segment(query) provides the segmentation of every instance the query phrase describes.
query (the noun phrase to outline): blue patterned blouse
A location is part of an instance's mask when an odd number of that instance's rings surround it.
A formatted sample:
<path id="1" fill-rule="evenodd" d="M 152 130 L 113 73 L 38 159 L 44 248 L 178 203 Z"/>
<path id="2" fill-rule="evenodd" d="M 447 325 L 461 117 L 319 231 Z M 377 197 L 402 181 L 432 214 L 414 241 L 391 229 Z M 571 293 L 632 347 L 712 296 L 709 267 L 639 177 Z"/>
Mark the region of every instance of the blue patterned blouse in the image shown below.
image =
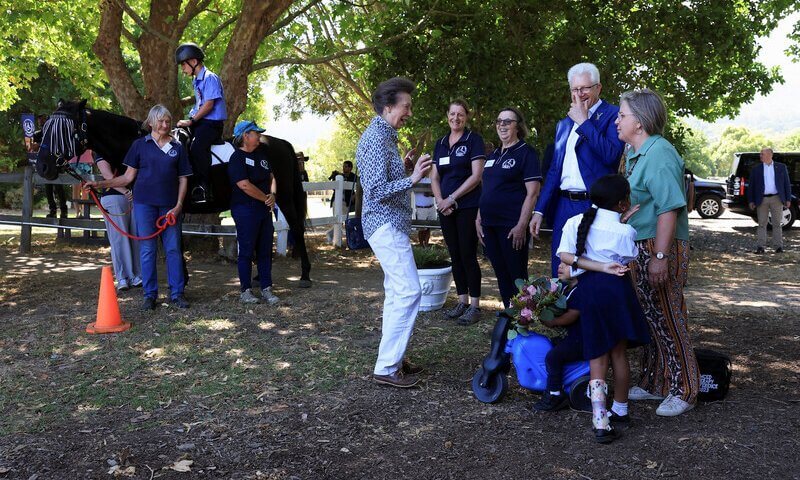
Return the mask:
<path id="1" fill-rule="evenodd" d="M 364 236 L 367 240 L 379 228 L 387 223 L 408 236 L 410 230 L 412 210 L 408 191 L 412 186 L 411 178 L 406 176 L 404 166 L 399 152 L 397 131 L 380 116 L 376 116 L 362 135 L 356 148 L 356 161 L 363 192 L 362 221 Z"/>

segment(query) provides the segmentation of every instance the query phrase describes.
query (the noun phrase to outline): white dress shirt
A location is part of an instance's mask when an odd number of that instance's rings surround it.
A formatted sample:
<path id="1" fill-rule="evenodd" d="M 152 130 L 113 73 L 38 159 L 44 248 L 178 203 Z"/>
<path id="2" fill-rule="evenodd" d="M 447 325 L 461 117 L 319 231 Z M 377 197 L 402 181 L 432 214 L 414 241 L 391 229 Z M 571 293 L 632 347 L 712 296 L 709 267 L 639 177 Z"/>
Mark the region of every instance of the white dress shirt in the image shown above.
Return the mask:
<path id="1" fill-rule="evenodd" d="M 587 189 L 580 172 L 578 161 L 575 149 L 579 138 L 577 131 L 579 125 L 574 123 L 566 144 L 565 156 L 562 169 L 560 188 L 562 190 L 577 191 L 582 192 L 587 191 Z M 588 110 L 588 118 L 592 117 L 603 101 L 600 100 Z"/>
<path id="2" fill-rule="evenodd" d="M 775 173 L 774 162 L 767 164 L 763 164 L 764 190 L 764 195 L 776 194 L 778 193 L 775 181 Z"/>
<path id="3" fill-rule="evenodd" d="M 620 222 L 620 213 L 600 208 L 597 212 L 594 222 L 590 226 L 586 242 L 586 250 L 582 256 L 598 262 L 617 262 L 625 265 L 636 258 L 638 254 L 638 249 L 635 244 L 636 236 L 636 231 L 632 226 Z M 578 227 L 583 217 L 583 213 L 568 219 L 564 227 L 557 253 L 576 253 Z M 583 269 L 573 269 L 573 276 L 582 273 Z"/>

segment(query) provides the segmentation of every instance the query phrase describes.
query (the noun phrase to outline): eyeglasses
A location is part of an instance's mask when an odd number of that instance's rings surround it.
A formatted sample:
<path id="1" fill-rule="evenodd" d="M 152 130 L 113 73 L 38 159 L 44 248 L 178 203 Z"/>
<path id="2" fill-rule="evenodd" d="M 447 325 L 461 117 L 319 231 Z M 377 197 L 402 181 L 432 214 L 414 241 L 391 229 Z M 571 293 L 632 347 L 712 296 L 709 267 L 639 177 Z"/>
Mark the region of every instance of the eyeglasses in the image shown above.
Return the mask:
<path id="1" fill-rule="evenodd" d="M 509 119 L 497 119 L 495 123 L 497 127 L 498 126 L 507 126 L 512 124 L 513 123 L 517 122 L 517 120 Z"/>
<path id="2" fill-rule="evenodd" d="M 572 88 L 570 91 L 574 94 L 586 94 L 590 92 L 592 88 L 596 87 L 599 83 L 595 83 L 594 85 L 576 88 Z"/>

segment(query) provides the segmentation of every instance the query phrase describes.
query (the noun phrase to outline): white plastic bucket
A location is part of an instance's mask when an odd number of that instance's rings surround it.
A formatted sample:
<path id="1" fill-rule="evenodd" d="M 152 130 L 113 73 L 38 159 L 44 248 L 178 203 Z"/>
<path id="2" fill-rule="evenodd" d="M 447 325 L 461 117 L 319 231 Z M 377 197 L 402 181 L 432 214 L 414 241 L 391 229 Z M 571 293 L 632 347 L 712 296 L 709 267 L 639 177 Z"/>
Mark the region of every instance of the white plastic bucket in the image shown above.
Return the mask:
<path id="1" fill-rule="evenodd" d="M 422 292 L 422 297 L 420 307 L 420 311 L 432 311 L 440 309 L 444 304 L 447 298 L 449 292 L 452 279 L 452 267 L 449 266 L 444 268 L 430 269 L 418 269 L 419 280 Z"/>

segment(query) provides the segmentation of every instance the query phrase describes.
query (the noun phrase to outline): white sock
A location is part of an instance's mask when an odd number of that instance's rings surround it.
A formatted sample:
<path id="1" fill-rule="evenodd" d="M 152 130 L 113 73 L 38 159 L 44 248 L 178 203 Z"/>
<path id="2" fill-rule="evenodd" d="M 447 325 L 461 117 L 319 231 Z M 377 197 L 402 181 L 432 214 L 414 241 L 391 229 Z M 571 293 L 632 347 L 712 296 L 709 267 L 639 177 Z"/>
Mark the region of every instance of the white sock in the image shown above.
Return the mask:
<path id="1" fill-rule="evenodd" d="M 549 391 L 549 393 L 553 396 L 560 396 L 561 392 L 559 391 Z"/>
<path id="2" fill-rule="evenodd" d="M 624 416 L 628 414 L 628 402 L 622 403 L 615 401 L 613 401 L 612 407 L 611 410 L 612 411 L 619 416 Z"/>

